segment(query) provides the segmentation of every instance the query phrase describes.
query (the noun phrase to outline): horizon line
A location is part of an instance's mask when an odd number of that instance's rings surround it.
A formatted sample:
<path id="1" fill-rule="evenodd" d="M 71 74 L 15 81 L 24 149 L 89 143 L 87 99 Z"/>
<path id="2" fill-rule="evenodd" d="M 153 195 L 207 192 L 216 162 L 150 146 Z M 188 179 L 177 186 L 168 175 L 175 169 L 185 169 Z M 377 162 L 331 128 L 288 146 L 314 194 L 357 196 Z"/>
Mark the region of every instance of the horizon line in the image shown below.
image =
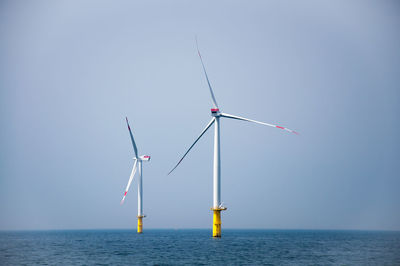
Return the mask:
<path id="1" fill-rule="evenodd" d="M 270 231 L 352 231 L 375 232 L 400 232 L 400 229 L 326 229 L 318 228 L 320 229 L 302 228 L 296 228 L 298 229 L 292 228 L 224 228 L 224 230 L 234 230 L 255 231 L 259 230 Z M 23 232 L 44 231 L 108 231 L 127 231 L 129 230 L 136 231 L 136 228 L 91 228 L 69 229 L 0 229 L 0 233 L 5 232 Z M 212 228 L 159 228 L 153 227 L 155 228 L 148 228 L 145 230 L 171 230 L 175 231 L 192 230 L 212 230 Z"/>

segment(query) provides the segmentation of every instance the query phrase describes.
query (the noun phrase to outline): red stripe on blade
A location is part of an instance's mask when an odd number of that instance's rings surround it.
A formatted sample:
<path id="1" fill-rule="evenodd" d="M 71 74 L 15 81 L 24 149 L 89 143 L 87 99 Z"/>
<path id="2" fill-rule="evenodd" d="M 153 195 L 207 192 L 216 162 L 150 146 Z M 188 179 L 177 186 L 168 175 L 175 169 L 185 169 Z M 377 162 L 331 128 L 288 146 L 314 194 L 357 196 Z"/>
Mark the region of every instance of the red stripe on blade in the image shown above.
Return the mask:
<path id="1" fill-rule="evenodd" d="M 276 126 L 276 127 L 281 129 L 285 129 L 285 128 L 280 126 Z"/>

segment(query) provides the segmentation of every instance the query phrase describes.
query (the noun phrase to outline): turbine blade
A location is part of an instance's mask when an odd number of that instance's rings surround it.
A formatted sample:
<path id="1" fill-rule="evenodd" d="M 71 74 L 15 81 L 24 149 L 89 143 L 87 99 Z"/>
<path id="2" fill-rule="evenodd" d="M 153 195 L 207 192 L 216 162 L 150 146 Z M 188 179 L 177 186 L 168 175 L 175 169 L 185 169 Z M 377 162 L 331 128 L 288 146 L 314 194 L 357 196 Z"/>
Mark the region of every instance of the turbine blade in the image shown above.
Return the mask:
<path id="1" fill-rule="evenodd" d="M 212 118 L 212 119 L 207 125 L 205 128 L 194 142 L 189 148 L 183 156 L 175 166 L 168 174 L 168 175 L 173 172 L 182 161 L 189 152 L 198 141 L 210 127 L 215 121 L 215 118 Z"/>
<path id="2" fill-rule="evenodd" d="M 138 154 L 137 147 L 134 140 L 133 135 L 131 131 L 131 129 L 127 118 L 126 116 L 126 121 L 130 135 L 133 147 L 135 154 L 135 158 L 138 158 Z"/>
<path id="3" fill-rule="evenodd" d="M 137 168 L 137 160 L 135 160 L 132 170 L 129 180 L 124 193 L 123 197 L 121 201 L 121 205 L 123 204 L 126 196 L 129 189 L 134 176 Z"/>
<path id="4" fill-rule="evenodd" d="M 251 122 L 264 125 L 273 127 L 285 130 L 292 133 L 299 135 L 299 133 L 293 130 L 280 126 L 272 124 L 262 122 L 254 120 L 241 117 L 228 114 L 222 113 L 221 114 L 222 118 L 223 117 L 235 119 L 245 121 Z"/>
<path id="5" fill-rule="evenodd" d="M 217 103 L 211 86 L 209 80 L 204 64 L 200 53 L 198 45 L 197 38 L 196 39 L 196 43 L 198 54 L 200 58 L 204 73 L 207 80 L 207 81 L 209 88 L 213 103 L 214 107 L 215 108 L 219 108 Z"/>

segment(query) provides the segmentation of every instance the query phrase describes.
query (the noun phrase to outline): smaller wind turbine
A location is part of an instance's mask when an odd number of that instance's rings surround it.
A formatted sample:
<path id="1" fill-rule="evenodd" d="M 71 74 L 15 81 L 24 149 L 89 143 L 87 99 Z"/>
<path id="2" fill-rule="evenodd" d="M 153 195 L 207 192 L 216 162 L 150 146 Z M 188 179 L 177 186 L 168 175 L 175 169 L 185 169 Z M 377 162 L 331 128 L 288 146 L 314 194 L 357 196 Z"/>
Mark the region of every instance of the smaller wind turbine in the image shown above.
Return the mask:
<path id="1" fill-rule="evenodd" d="M 142 220 L 145 216 L 143 213 L 143 202 L 142 197 L 143 199 L 142 184 L 142 162 L 144 161 L 148 161 L 150 160 L 150 156 L 146 155 L 138 156 L 138 152 L 137 147 L 135 143 L 127 117 L 126 116 L 126 121 L 130 135 L 135 155 L 134 159 L 134 163 L 130 177 L 124 193 L 124 195 L 121 201 L 121 205 L 123 204 L 128 191 L 132 181 L 137 169 L 139 169 L 138 188 L 138 214 L 137 216 L 138 220 L 137 229 L 137 233 L 142 233 L 142 229 L 143 225 Z"/>

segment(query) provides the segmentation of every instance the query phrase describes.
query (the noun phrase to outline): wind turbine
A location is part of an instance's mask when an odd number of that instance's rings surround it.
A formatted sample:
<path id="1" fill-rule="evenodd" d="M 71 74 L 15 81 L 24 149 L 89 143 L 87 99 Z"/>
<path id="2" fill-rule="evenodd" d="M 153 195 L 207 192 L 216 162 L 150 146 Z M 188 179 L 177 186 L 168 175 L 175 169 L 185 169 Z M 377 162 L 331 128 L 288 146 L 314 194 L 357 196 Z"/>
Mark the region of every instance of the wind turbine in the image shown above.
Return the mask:
<path id="1" fill-rule="evenodd" d="M 135 155 L 134 159 L 133 157 L 134 162 L 131 174 L 122 199 L 120 204 L 123 204 L 128 191 L 134 176 L 138 168 L 139 169 L 138 188 L 138 214 L 137 216 L 138 220 L 137 229 L 137 233 L 142 233 L 142 229 L 143 225 L 142 220 L 145 216 L 143 213 L 143 205 L 142 176 L 142 162 L 144 161 L 148 161 L 150 160 L 150 156 L 146 155 L 138 156 L 138 152 L 129 123 L 127 118 L 126 116 L 126 121 L 133 147 Z"/>
<path id="2" fill-rule="evenodd" d="M 220 118 L 229 118 L 238 120 L 251 122 L 276 128 L 280 129 L 285 130 L 292 133 L 298 134 L 298 133 L 290 129 L 280 126 L 272 124 L 262 122 L 237 116 L 224 113 L 221 112 L 217 103 L 204 65 L 198 46 L 197 47 L 198 55 L 199 55 L 203 69 L 208 85 L 212 100 L 213 106 L 211 110 L 211 114 L 212 118 L 205 128 L 194 142 L 189 148 L 175 166 L 168 174 L 175 170 L 192 148 L 211 126 L 215 123 L 214 143 L 213 180 L 213 206 L 211 209 L 213 212 L 213 237 L 221 237 L 221 214 L 220 212 L 227 209 L 221 202 L 221 180 L 220 157 Z M 197 39 L 196 42 L 197 45 Z"/>

